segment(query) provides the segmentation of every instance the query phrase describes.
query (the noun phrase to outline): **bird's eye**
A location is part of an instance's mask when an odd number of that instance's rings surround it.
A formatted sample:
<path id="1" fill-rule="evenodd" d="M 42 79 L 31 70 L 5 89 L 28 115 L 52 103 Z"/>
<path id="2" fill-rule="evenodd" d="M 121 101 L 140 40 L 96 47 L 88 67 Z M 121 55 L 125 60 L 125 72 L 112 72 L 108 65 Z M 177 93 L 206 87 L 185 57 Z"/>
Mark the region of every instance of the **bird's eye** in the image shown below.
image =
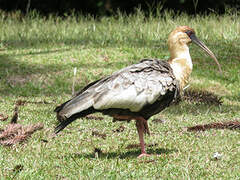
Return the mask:
<path id="1" fill-rule="evenodd" d="M 190 37 L 193 33 L 191 30 L 187 30 L 185 33 Z"/>

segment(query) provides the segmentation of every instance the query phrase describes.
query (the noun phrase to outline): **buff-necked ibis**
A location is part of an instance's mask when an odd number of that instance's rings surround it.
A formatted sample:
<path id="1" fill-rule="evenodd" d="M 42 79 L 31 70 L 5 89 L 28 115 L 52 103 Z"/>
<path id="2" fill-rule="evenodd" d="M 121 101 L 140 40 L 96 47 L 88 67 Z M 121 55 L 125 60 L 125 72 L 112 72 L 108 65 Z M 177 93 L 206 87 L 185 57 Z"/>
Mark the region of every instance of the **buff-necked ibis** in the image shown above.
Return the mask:
<path id="1" fill-rule="evenodd" d="M 60 123 L 55 129 L 55 133 L 58 133 L 62 130 L 69 124 L 78 118 L 82 118 L 89 114 L 99 112 L 112 117 L 116 120 L 125 121 L 135 120 L 140 142 L 141 153 L 139 157 L 148 156 L 145 150 L 144 137 L 143 138 L 144 133 L 150 134 L 147 121 L 150 117 L 158 113 L 170 105 L 174 100 L 178 98 L 180 93 L 186 85 L 192 70 L 192 61 L 188 47 L 189 43 L 194 42 L 213 58 L 218 65 L 221 72 L 221 68 L 215 56 L 195 35 L 195 31 L 191 28 L 187 26 L 180 26 L 171 32 L 168 38 L 168 46 L 170 53 L 170 57 L 168 61 L 153 59 L 144 59 L 137 63 L 122 69 L 104 78 L 98 80 L 89 84 L 77 93 L 73 98 L 59 106 L 55 110 L 58 119 Z"/>

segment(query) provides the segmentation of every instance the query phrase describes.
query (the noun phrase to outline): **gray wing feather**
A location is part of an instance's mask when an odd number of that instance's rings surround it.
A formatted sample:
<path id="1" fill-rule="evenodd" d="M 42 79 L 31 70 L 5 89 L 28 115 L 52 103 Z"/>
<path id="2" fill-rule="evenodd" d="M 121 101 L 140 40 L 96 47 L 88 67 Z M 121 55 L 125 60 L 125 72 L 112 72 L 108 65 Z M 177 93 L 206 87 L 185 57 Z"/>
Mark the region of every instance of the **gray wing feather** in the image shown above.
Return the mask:
<path id="1" fill-rule="evenodd" d="M 65 104 L 63 109 L 59 113 L 60 115 L 68 118 L 72 115 L 87 109 L 93 106 L 97 110 L 105 110 L 111 108 L 124 109 L 128 109 L 133 112 L 137 112 L 141 110 L 145 105 L 149 104 L 153 104 L 157 99 L 166 94 L 169 90 L 172 91 L 176 86 L 176 80 L 168 63 L 164 61 L 154 60 L 142 60 L 140 63 L 129 66 L 115 73 L 108 77 L 102 79 L 91 84 L 87 86 L 82 90 L 71 100 Z"/>
<path id="2" fill-rule="evenodd" d="M 93 98 L 93 107 L 98 110 L 102 110 L 112 108 L 128 109 L 133 112 L 136 112 L 142 109 L 143 106 L 154 103 L 160 96 L 165 95 L 168 90 L 172 90 L 176 82 L 175 78 L 169 69 L 165 69 L 167 68 L 162 65 L 166 65 L 166 62 L 161 62 L 157 60 L 145 60 L 138 64 L 133 65 L 126 68 L 118 72 L 113 74 L 108 80 L 103 83 L 99 82 L 98 87 L 93 87 L 89 88 L 89 91 L 95 91 Z"/>

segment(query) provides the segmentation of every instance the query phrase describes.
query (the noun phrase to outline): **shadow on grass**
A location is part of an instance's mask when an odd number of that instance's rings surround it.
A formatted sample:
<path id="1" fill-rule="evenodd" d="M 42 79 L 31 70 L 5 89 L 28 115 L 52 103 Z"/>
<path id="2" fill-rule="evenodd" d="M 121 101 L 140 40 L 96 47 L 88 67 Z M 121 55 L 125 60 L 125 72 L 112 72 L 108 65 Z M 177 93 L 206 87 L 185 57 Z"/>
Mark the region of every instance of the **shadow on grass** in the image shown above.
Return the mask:
<path id="1" fill-rule="evenodd" d="M 225 104 L 218 106 L 215 105 L 199 104 L 190 103 L 182 102 L 184 104 L 179 105 L 175 105 L 171 106 L 167 109 L 166 109 L 165 113 L 177 115 L 182 115 L 188 113 L 186 114 L 199 115 L 203 114 L 220 113 L 218 114 L 225 113 L 234 113 L 239 111 L 239 106 L 237 105 L 225 105 Z"/>
<path id="2" fill-rule="evenodd" d="M 42 74 L 46 73 L 50 70 L 55 70 L 59 69 L 59 66 L 57 65 L 47 65 L 42 67 L 36 66 L 31 65 L 28 63 L 18 61 L 13 57 L 20 56 L 35 55 L 56 53 L 66 51 L 70 50 L 65 48 L 63 49 L 53 50 L 34 52 L 25 53 L 12 55 L 0 55 L 0 70 L 1 78 L 4 78 L 9 75 L 8 72 L 9 72 L 12 74 L 22 75 L 25 74 L 31 74 L 42 73 Z"/>
<path id="3" fill-rule="evenodd" d="M 64 48 L 56 50 L 45 50 L 37 52 L 22 53 L 13 55 L 0 55 L 0 81 L 5 81 L 4 85 L 0 89 L 0 94 L 3 94 L 7 96 L 13 94 L 18 96 L 22 96 L 25 92 L 21 91 L 22 86 L 16 86 L 16 88 L 20 90 L 14 90 L 9 84 L 7 80 L 8 77 L 18 75 L 22 77 L 38 74 L 45 76 L 52 75 L 48 77 L 52 84 L 46 86 L 44 90 L 40 85 L 33 88 L 31 84 L 25 87 L 23 86 L 24 91 L 27 91 L 29 87 L 35 89 L 33 94 L 29 93 L 24 95 L 25 96 L 50 95 L 54 95 L 62 93 L 70 93 L 71 86 L 71 82 L 66 81 L 62 82 L 62 74 L 58 75 L 54 74 L 60 71 L 65 71 L 70 69 L 69 66 L 76 67 L 79 69 L 88 70 L 88 74 L 87 77 L 92 76 L 94 80 L 100 78 L 91 71 L 96 68 L 107 69 L 112 69 L 112 67 L 122 68 L 129 65 L 134 63 L 130 61 L 121 61 L 114 62 L 102 63 L 100 62 L 96 63 L 84 61 L 78 61 L 73 63 L 66 66 L 59 64 L 50 63 L 48 64 L 41 64 L 41 66 L 35 66 L 30 63 L 25 62 L 20 62 L 15 58 L 19 56 L 38 55 L 43 54 L 58 53 L 71 50 L 67 48 Z M 66 39 L 61 42 L 61 40 L 54 41 L 54 44 L 62 44 L 76 46 L 84 46 L 85 48 L 98 47 L 96 48 L 116 47 L 120 47 L 126 44 L 130 47 L 142 47 L 153 48 L 159 45 L 159 49 L 163 48 L 163 49 L 167 48 L 165 41 L 165 39 L 152 40 L 138 39 L 129 38 L 126 42 L 120 42 L 114 38 L 107 40 L 105 44 L 103 44 L 103 40 L 100 40 L 89 37 L 81 37 L 78 39 Z M 31 39 L 24 39 L 20 41 L 16 40 L 11 40 L 4 42 L 14 49 L 20 49 L 32 47 L 36 46 L 36 48 L 40 46 L 38 42 L 43 45 L 47 45 L 51 46 L 51 42 L 47 39 Z M 220 75 L 213 75 L 207 72 L 208 79 L 218 80 L 227 83 L 225 84 L 233 83 L 237 78 L 231 80 L 229 77 L 225 77 Z M 240 48 L 237 46 L 232 46 L 231 52 L 234 54 L 239 52 Z M 81 87 L 90 82 L 87 82 L 82 81 L 76 85 Z M 238 97 L 227 97 L 230 99 L 237 99 L 239 102 L 240 96 Z M 222 48 L 226 47 L 232 43 L 222 43 L 225 45 Z M 202 74 L 201 76 L 206 76 L 206 74 Z M 133 61 L 136 62 L 139 60 L 137 59 Z M 219 41 L 218 44 L 222 44 Z"/>
<path id="4" fill-rule="evenodd" d="M 62 49 L 45 51 L 33 52 L 19 54 L 13 55 L 0 55 L 0 77 L 1 79 L 5 78 L 8 74 L 6 74 L 10 71 L 12 75 L 23 75 L 28 74 L 26 75 L 41 73 L 41 74 L 45 74 L 51 72 L 64 70 L 69 69 L 69 66 L 64 66 L 60 64 L 41 64 L 41 66 L 35 66 L 28 63 L 21 62 L 16 60 L 14 57 L 21 56 L 34 55 L 45 54 L 56 53 L 60 52 L 69 51 L 71 49 L 65 48 Z M 89 70 L 99 68 L 109 68 L 113 67 L 126 66 L 131 64 L 131 62 L 127 61 L 122 62 L 122 61 L 102 63 L 101 62 L 97 63 L 93 62 L 89 63 L 86 63 L 86 61 L 79 61 L 72 63 L 73 64 L 71 65 L 80 69 L 82 68 L 86 68 Z"/>
<path id="5" fill-rule="evenodd" d="M 98 37 L 87 35 L 89 36 L 79 36 L 76 38 L 71 38 L 65 37 L 62 39 L 49 39 L 49 37 L 35 38 L 24 38 L 20 40 L 18 39 L 9 39 L 1 42 L 4 44 L 7 44 L 10 49 L 20 49 L 36 47 L 36 48 L 40 46 L 50 46 L 48 47 L 60 45 L 75 46 L 73 47 L 80 46 L 84 46 L 90 48 L 101 48 L 114 47 L 118 47 L 122 46 L 126 44 L 131 47 L 147 47 L 152 48 L 158 46 L 160 46 L 167 47 L 166 42 L 166 40 L 167 36 L 154 40 L 132 37 L 127 38 L 125 41 L 117 39 L 115 36 L 110 37 L 112 38 L 106 37 L 104 39 L 104 35 L 100 40 Z"/>
<path id="6" fill-rule="evenodd" d="M 25 55 L 23 56 L 35 54 L 33 55 L 43 54 L 56 53 L 60 51 L 65 51 L 68 49 L 62 49 L 64 50 L 44 51 L 33 53 L 24 54 L 12 55 L 0 55 L 0 84 L 1 82 L 0 94 L 3 95 L 7 96 L 12 95 L 21 96 L 24 90 L 25 91 L 30 91 L 33 89 L 38 89 L 38 91 L 34 91 L 34 93 L 30 96 L 35 96 L 39 94 L 37 92 L 41 93 L 41 89 L 39 85 L 39 87 L 33 87 L 32 82 L 34 79 L 37 83 L 38 81 L 37 76 L 34 75 L 42 76 L 40 75 L 46 75 L 52 72 L 58 72 L 60 68 L 64 69 L 67 67 L 60 67 L 59 69 L 59 66 L 54 64 L 38 66 L 39 65 L 33 65 L 29 63 L 25 62 L 17 61 L 14 57 L 14 56 L 18 56 Z"/>
<path id="7" fill-rule="evenodd" d="M 104 153 L 102 152 L 98 154 L 98 158 L 110 159 L 121 158 L 119 159 L 133 158 L 137 158 L 140 154 L 141 153 L 140 150 L 130 150 L 127 152 L 122 153 L 120 152 L 114 152 Z M 148 155 L 149 154 L 150 154 L 154 156 L 164 154 L 168 154 L 172 153 L 177 152 L 177 149 L 173 149 L 157 148 L 147 148 Z M 96 158 L 95 152 L 91 152 L 93 153 L 85 153 L 77 154 L 79 153 L 69 154 L 70 157 L 74 159 L 75 158 Z"/>
<path id="8" fill-rule="evenodd" d="M 76 84 L 76 89 L 77 91 L 90 82 L 89 79 L 89 75 L 93 80 L 108 76 L 104 74 L 100 75 L 95 74 L 92 70 L 97 69 L 112 69 L 112 67 L 119 67 L 119 69 L 134 63 L 130 61 L 104 62 L 99 62 L 97 63 L 84 61 L 80 61 L 72 62 L 68 65 L 64 65 L 53 63 L 37 65 L 29 63 L 26 61 L 20 61 L 15 57 L 22 56 L 26 56 L 30 55 L 32 56 L 42 54 L 59 53 L 70 50 L 66 48 L 62 49 L 54 50 L 34 52 L 16 54 L 12 55 L 0 55 L 0 81 L 1 85 L 0 92 L 1 95 L 9 96 L 13 95 L 18 96 L 23 96 L 27 97 L 29 96 L 48 95 L 46 96 L 66 93 L 70 93 L 70 90 L 72 85 L 72 81 L 62 81 L 63 75 L 66 75 L 72 69 L 68 66 L 76 67 L 82 71 L 87 70 L 87 74 L 81 74 L 81 82 Z M 50 83 L 47 82 L 42 86 L 40 79 L 47 79 Z M 12 80 L 14 85 L 9 82 Z"/>
<path id="9" fill-rule="evenodd" d="M 14 94 L 16 96 L 27 96 L 50 95 L 54 95 L 69 92 L 71 85 L 72 81 L 62 81 L 62 77 L 65 73 L 69 73 L 69 66 L 58 64 L 51 63 L 47 64 L 36 65 L 29 63 L 26 61 L 19 61 L 14 57 L 20 56 L 35 55 L 44 54 L 57 53 L 70 50 L 68 49 L 64 48 L 62 49 L 45 51 L 33 52 L 19 54 L 13 55 L 0 55 L 0 84 L 1 82 L 0 91 L 1 95 L 9 96 Z M 91 76 L 96 78 L 101 78 L 94 74 L 95 73 L 90 71 L 97 68 L 109 69 L 113 67 L 120 67 L 129 65 L 127 61 L 123 62 L 119 61 L 117 62 L 101 63 L 89 63 L 85 61 L 78 61 L 73 63 L 69 65 L 83 70 L 88 70 L 88 74 L 85 76 Z M 76 88 L 80 83 L 83 86 L 90 82 L 85 82 L 82 79 L 81 82 L 76 84 Z M 42 85 L 40 79 L 47 79 L 44 85 Z M 83 73 L 82 77 L 85 75 Z M 104 77 L 104 75 L 101 76 Z M 13 81 L 13 83 L 10 82 Z M 78 88 L 75 89 L 78 90 Z"/>

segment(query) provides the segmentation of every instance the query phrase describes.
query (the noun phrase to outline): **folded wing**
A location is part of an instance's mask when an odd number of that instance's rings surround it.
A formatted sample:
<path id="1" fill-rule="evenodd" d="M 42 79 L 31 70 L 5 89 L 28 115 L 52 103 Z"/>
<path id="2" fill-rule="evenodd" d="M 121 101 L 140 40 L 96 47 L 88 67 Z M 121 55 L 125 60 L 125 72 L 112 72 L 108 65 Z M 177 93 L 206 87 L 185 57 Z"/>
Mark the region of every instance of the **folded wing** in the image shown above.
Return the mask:
<path id="1" fill-rule="evenodd" d="M 163 96 L 170 91 L 175 91 L 177 86 L 177 82 L 168 63 L 164 61 L 148 59 L 143 59 L 140 63 L 129 66 L 115 73 L 110 76 L 97 81 L 87 86 L 81 91 L 72 99 L 64 104 L 61 108 L 58 108 L 59 115 L 63 116 L 66 118 L 68 118 L 75 114 L 85 110 L 91 107 L 98 111 L 109 109 L 127 109 L 133 112 L 137 112 L 147 105 L 152 104 Z"/>

